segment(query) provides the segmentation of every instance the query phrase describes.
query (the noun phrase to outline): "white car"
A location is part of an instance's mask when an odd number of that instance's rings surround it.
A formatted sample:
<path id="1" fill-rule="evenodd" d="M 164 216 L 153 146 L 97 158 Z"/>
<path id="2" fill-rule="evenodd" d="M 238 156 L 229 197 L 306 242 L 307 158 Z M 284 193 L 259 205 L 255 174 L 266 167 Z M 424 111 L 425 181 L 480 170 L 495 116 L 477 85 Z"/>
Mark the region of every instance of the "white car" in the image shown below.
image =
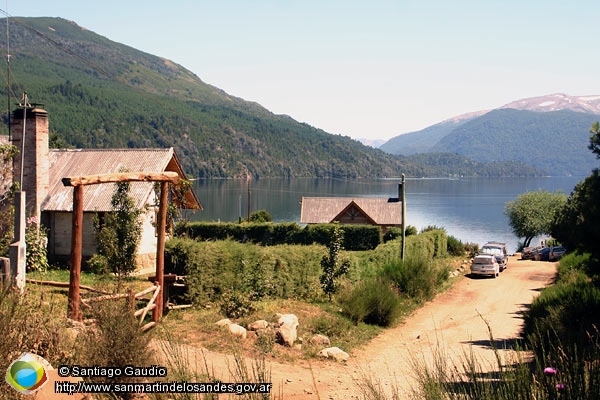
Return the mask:
<path id="1" fill-rule="evenodd" d="M 498 276 L 500 271 L 500 267 L 494 255 L 486 254 L 478 254 L 473 260 L 471 267 L 471 274 L 476 275 L 491 275 L 494 279 Z"/>

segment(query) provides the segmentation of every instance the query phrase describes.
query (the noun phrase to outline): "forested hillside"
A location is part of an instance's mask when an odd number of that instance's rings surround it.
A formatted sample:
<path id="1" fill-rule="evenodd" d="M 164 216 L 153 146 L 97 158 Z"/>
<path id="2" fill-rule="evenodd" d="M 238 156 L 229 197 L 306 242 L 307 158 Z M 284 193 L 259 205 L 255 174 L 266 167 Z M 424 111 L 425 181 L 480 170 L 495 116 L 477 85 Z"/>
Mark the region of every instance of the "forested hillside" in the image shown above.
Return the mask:
<path id="1" fill-rule="evenodd" d="M 379 148 L 386 152 L 397 155 L 407 155 L 423 153 L 428 153 L 435 144 L 457 127 L 465 123 L 466 120 L 456 122 L 454 121 L 445 121 L 418 131 L 406 133 L 395 137 L 382 144 Z"/>
<path id="2" fill-rule="evenodd" d="M 448 120 L 416 132 L 407 133 L 393 138 L 379 148 L 395 155 L 407 155 L 426 152 L 425 156 L 409 157 L 414 162 L 421 163 L 427 160 L 433 161 L 438 156 L 451 170 L 464 164 L 451 162 L 439 153 L 451 153 L 484 163 L 494 163 L 485 167 L 495 174 L 499 174 L 500 163 L 506 167 L 505 171 L 516 176 L 526 170 L 516 170 L 526 165 L 554 176 L 586 176 L 596 165 L 594 156 L 582 150 L 586 148 L 592 123 L 600 119 L 600 115 L 569 110 L 545 111 L 518 110 L 509 108 L 501 108 L 458 121 Z M 485 170 L 480 170 L 479 175 L 486 175 Z M 525 101 L 518 101 L 513 104 L 525 103 Z"/>
<path id="3" fill-rule="evenodd" d="M 510 109 L 498 109 L 465 123 L 440 140 L 431 150 L 456 153 L 478 161 L 514 161 L 523 162 L 546 171 L 551 175 L 561 176 L 570 175 L 587 175 L 598 165 L 594 155 L 585 151 L 589 142 L 589 131 L 593 122 L 600 119 L 599 115 L 581 113 L 565 110 L 541 113 L 530 111 Z"/>
<path id="4" fill-rule="evenodd" d="M 73 22 L 58 18 L 9 18 L 12 103 L 19 101 L 22 91 L 27 91 L 30 102 L 44 104 L 50 115 L 51 143 L 53 147 L 100 148 L 141 147 L 174 147 L 190 177 L 237 177 L 250 174 L 256 177 L 336 177 L 343 178 L 412 176 L 445 176 L 454 174 L 447 164 L 443 167 L 416 163 L 407 158 L 395 156 L 366 146 L 351 138 L 330 134 L 284 115 L 276 115 L 257 104 L 240 99 L 204 82 L 190 71 L 170 61 L 115 42 L 83 28 Z M 480 164 L 465 174 L 479 175 Z M 0 48 L 6 48 L 6 37 L 0 34 Z M 6 85 L 0 85 L 0 96 L 6 97 Z M 496 170 L 492 175 L 506 175 L 506 170 Z M 8 113 L 6 108 L 2 116 L 6 121 Z"/>

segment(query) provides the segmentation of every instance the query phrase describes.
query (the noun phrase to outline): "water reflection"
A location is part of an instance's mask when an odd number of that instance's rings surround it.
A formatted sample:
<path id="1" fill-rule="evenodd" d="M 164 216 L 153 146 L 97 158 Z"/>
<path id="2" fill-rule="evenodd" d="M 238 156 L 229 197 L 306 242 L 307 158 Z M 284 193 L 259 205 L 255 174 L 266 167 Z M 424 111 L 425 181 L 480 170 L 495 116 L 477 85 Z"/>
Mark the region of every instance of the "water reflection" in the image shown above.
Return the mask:
<path id="1" fill-rule="evenodd" d="M 583 177 L 565 177 L 561 178 L 515 178 L 439 179 L 407 179 L 407 224 L 415 226 L 419 229 L 429 226 L 444 227 L 448 233 L 463 241 L 482 244 L 489 240 L 505 241 L 511 253 L 517 248 L 518 241 L 511 231 L 504 210 L 506 202 L 514 200 L 518 195 L 530 191 L 540 190 L 555 191 L 560 190 L 568 194 Z M 301 198 L 305 196 L 397 197 L 399 180 L 347 180 L 296 178 L 292 179 L 262 179 L 249 182 L 245 180 L 199 180 L 194 182 L 194 188 L 206 210 L 191 215 L 192 220 L 229 222 L 247 218 L 249 202 L 251 211 L 266 209 L 276 222 L 299 222 Z"/>

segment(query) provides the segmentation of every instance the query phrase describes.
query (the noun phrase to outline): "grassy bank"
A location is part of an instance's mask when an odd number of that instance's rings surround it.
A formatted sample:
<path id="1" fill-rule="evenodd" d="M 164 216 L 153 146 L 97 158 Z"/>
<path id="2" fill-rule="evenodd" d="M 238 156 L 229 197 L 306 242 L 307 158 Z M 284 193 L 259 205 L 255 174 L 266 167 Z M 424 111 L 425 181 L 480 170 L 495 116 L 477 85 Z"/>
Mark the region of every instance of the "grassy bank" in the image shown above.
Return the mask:
<path id="1" fill-rule="evenodd" d="M 322 264 L 330 249 L 322 245 L 289 245 L 261 246 L 229 240 L 203 242 L 187 239 L 174 239 L 168 243 L 166 251 L 167 268 L 187 275 L 188 291 L 179 301 L 195 304 L 194 308 L 169 315 L 164 321 L 170 330 L 189 343 L 195 342 L 214 350 L 226 351 L 230 345 L 214 322 L 226 317 L 243 326 L 257 320 L 275 322 L 277 313 L 291 313 L 297 315 L 300 322 L 298 333 L 303 342 L 301 350 L 276 345 L 273 337 L 258 337 L 243 343 L 244 351 L 251 354 L 264 353 L 283 359 L 314 357 L 319 349 L 308 344 L 308 339 L 317 333 L 328 336 L 332 345 L 348 352 L 365 344 L 385 328 L 394 325 L 422 303 L 447 286 L 450 266 L 458 260 L 447 255 L 445 231 L 431 231 L 409 237 L 407 247 L 421 249 L 405 262 L 399 262 L 400 240 L 393 240 L 367 251 L 340 251 L 337 258 L 348 265 L 348 271 L 335 282 L 335 291 L 330 301 L 328 293 L 323 289 Z"/>

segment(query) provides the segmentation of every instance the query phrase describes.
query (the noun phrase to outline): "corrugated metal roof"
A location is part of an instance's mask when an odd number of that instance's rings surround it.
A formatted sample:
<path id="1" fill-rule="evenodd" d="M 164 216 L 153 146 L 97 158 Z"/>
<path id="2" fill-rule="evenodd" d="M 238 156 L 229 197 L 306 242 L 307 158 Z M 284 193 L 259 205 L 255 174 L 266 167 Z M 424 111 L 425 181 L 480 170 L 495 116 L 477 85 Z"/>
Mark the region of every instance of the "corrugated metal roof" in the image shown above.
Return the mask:
<path id="1" fill-rule="evenodd" d="M 142 172 L 159 173 L 171 170 L 185 177 L 177 161 L 172 148 L 165 149 L 71 149 L 49 150 L 49 168 L 50 172 L 49 189 L 49 195 L 42 207 L 44 211 L 72 211 L 73 205 L 73 188 L 64 186 L 61 179 L 67 177 L 124 172 Z M 84 211 L 112 211 L 111 200 L 116 188 L 114 183 L 85 186 L 83 195 L 84 203 Z M 142 207 L 148 202 L 153 190 L 153 182 L 131 182 L 131 188 L 130 195 L 134 200 L 137 207 Z"/>
<path id="2" fill-rule="evenodd" d="M 400 225 L 402 222 L 402 204 L 398 198 L 367 197 L 363 198 L 335 197 L 303 197 L 301 209 L 301 223 L 330 223 L 345 209 L 353 203 L 355 204 L 363 211 L 378 225 Z"/>

